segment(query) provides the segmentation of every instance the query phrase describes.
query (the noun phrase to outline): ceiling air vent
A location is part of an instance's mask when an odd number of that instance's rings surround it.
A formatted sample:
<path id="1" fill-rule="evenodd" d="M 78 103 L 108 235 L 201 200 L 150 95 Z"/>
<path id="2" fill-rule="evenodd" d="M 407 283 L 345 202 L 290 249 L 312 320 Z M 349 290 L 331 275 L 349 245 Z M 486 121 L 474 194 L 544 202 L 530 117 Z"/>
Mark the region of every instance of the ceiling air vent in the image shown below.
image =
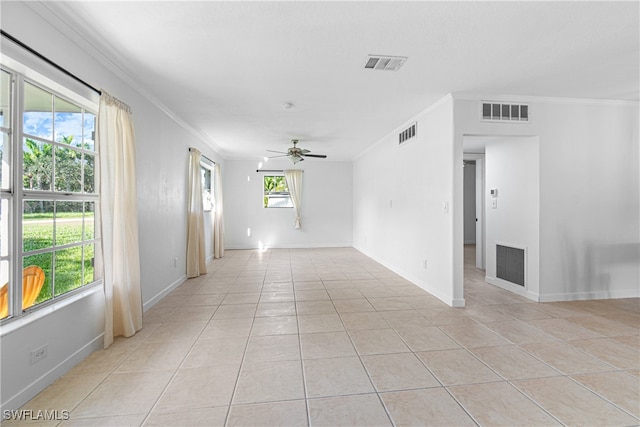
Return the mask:
<path id="1" fill-rule="evenodd" d="M 519 122 L 529 122 L 529 106 L 525 104 L 511 104 L 496 102 L 482 101 L 482 121 Z"/>
<path id="2" fill-rule="evenodd" d="M 368 55 L 364 63 L 364 69 L 380 70 L 397 71 L 404 63 L 407 59 L 407 57 L 390 56 L 372 55 Z"/>
<path id="3" fill-rule="evenodd" d="M 415 137 L 417 133 L 417 123 L 414 123 L 406 129 L 399 133 L 399 145 L 400 145 Z"/>

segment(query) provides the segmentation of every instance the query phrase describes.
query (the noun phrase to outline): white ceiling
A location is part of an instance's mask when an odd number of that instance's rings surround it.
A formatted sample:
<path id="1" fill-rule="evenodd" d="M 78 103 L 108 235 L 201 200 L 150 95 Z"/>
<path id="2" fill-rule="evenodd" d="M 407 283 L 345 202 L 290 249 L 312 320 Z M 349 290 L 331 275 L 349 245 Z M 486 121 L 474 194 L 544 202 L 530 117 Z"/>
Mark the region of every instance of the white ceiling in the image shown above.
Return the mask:
<path id="1" fill-rule="evenodd" d="M 215 2 L 211 1 L 79 2 L 48 2 L 43 5 L 69 25 L 61 30 L 75 37 L 79 36 L 128 73 L 130 79 L 146 93 L 150 93 L 186 123 L 203 134 L 228 158 L 262 158 L 268 149 L 287 150 L 293 137 L 301 140 L 300 147 L 328 155 L 329 160 L 351 160 L 375 142 L 448 93 L 457 91 L 490 94 L 640 100 L 639 2 Z M 367 54 L 408 56 L 407 62 L 398 72 L 363 70 L 363 63 Z M 286 101 L 296 105 L 291 111 L 281 108 Z"/>

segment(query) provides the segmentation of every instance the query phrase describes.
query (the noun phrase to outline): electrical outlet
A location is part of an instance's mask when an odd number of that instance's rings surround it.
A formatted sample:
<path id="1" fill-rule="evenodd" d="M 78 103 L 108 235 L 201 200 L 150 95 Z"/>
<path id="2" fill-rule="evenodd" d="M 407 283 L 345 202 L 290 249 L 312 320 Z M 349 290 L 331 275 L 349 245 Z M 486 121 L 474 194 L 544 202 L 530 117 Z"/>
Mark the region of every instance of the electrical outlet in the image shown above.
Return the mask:
<path id="1" fill-rule="evenodd" d="M 45 344 L 45 345 L 31 351 L 31 363 L 32 365 L 38 362 L 47 357 L 48 347 L 49 346 Z"/>

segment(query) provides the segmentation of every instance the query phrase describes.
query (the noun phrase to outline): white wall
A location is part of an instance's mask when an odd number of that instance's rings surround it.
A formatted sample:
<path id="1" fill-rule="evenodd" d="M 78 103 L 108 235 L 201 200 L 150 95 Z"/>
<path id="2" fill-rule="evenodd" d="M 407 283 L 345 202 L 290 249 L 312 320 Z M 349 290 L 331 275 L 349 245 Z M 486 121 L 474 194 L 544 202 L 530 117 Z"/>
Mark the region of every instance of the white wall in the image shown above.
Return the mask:
<path id="1" fill-rule="evenodd" d="M 540 169 L 538 140 L 534 137 L 503 137 L 494 139 L 486 145 L 486 188 L 485 192 L 486 220 L 486 271 L 487 281 L 509 290 L 537 299 L 539 292 L 539 216 L 540 209 L 539 196 L 539 175 Z M 522 248 L 526 250 L 526 265 L 525 288 L 501 280 L 496 278 L 496 244 Z M 490 189 L 497 189 L 497 198 L 490 195 Z"/>
<path id="2" fill-rule="evenodd" d="M 186 130 L 134 88 L 77 45 L 81 40 L 73 42 L 58 30 L 66 25 L 42 10 L 42 5 L 20 2 L 2 2 L 1 27 L 7 32 L 95 86 L 105 89 L 132 107 L 137 139 L 137 188 L 139 217 L 142 295 L 145 308 L 149 307 L 185 278 L 186 228 L 185 197 L 187 185 L 188 147 L 195 146 L 213 160 L 221 161 L 218 155 L 191 131 Z M 42 310 L 23 318 L 25 325 L 19 328 L 3 326 L 0 332 L 2 409 L 15 409 L 28 400 L 92 351 L 102 346 L 104 304 L 100 292 L 88 292 L 84 297 L 57 310 Z M 48 77 L 97 101 L 96 95 L 53 70 L 3 39 L 2 52 L 14 51 Z M 31 350 L 48 343 L 48 356 L 32 367 L 28 362 Z M 178 257 L 178 263 L 174 268 L 174 257 Z M 34 9 L 46 17 L 45 21 Z"/>
<path id="3" fill-rule="evenodd" d="M 464 244 L 476 244 L 476 165 L 468 163 L 464 168 Z"/>
<path id="4" fill-rule="evenodd" d="M 497 98 L 504 101 L 527 102 L 530 106 L 530 122 L 526 124 L 503 124 L 480 122 L 479 99 L 495 99 L 497 97 L 469 97 L 455 100 L 456 154 L 462 162 L 461 146 L 464 135 L 527 135 L 539 137 L 540 157 L 540 281 L 540 301 L 628 297 L 640 297 L 640 253 L 639 112 L 638 104 L 617 102 L 507 97 Z M 456 179 L 456 204 L 462 205 L 463 182 L 461 176 Z M 461 272 L 463 267 L 461 253 L 456 252 L 456 271 Z M 461 218 L 455 225 L 460 234 L 463 226 Z M 462 279 L 455 281 L 455 287 L 462 289 Z"/>
<path id="5" fill-rule="evenodd" d="M 351 162 L 334 162 L 318 159 L 308 159 L 294 166 L 287 159 L 271 159 L 265 164 L 264 169 L 304 169 L 301 211 L 301 229 L 295 229 L 295 215 L 292 208 L 276 208 L 264 209 L 263 204 L 263 177 L 268 174 L 256 172 L 259 160 L 227 160 L 226 165 L 228 169 L 223 183 L 225 190 L 225 240 L 227 248 L 258 248 L 262 242 L 263 247 L 288 248 L 351 246 L 353 237 L 352 166 Z M 251 228 L 251 237 L 247 236 L 247 228 Z"/>
<path id="6" fill-rule="evenodd" d="M 452 209 L 454 152 L 453 139 L 453 103 L 450 97 L 445 98 L 389 134 L 354 161 L 354 245 L 357 249 L 413 282 L 448 304 L 456 306 L 465 305 L 461 294 L 453 294 L 453 223 L 454 213 Z M 418 124 L 417 138 L 399 146 L 397 133 L 415 120 Z M 460 205 L 460 217 L 462 217 L 462 205 Z M 459 166 L 462 170 L 462 157 Z"/>

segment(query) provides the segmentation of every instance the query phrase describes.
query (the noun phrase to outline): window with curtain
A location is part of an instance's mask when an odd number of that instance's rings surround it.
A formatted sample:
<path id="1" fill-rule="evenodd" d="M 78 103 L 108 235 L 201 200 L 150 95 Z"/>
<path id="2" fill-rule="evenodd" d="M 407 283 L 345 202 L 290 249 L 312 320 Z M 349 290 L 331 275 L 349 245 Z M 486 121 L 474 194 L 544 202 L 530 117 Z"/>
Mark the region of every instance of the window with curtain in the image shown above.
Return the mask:
<path id="1" fill-rule="evenodd" d="M 201 162 L 201 176 L 202 186 L 203 208 L 204 212 L 211 212 L 214 208 L 214 201 L 213 187 L 213 171 L 212 173 L 213 165 L 208 164 L 204 162 Z"/>
<path id="2" fill-rule="evenodd" d="M 263 199 L 263 208 L 293 208 L 293 204 L 290 195 L 289 189 L 285 177 L 282 175 L 269 175 L 263 177 L 263 186 L 264 190 Z"/>
<path id="3" fill-rule="evenodd" d="M 0 130 L 2 141 L 0 148 L 1 171 L 0 240 L 0 318 L 19 318 L 26 310 L 33 310 L 65 297 L 84 287 L 98 282 L 99 276 L 94 263 L 100 255 L 99 227 L 95 215 L 99 199 L 95 165 L 98 159 L 97 148 L 94 139 L 96 112 L 89 101 L 83 104 L 75 94 L 56 92 L 40 82 L 3 67 L 0 73 Z M 22 311 L 14 309 L 18 300 L 22 300 Z M 35 282 L 34 287 L 27 287 L 27 283 Z M 23 98 L 16 103 L 18 94 Z M 35 271 L 33 278 L 28 274 Z"/>

